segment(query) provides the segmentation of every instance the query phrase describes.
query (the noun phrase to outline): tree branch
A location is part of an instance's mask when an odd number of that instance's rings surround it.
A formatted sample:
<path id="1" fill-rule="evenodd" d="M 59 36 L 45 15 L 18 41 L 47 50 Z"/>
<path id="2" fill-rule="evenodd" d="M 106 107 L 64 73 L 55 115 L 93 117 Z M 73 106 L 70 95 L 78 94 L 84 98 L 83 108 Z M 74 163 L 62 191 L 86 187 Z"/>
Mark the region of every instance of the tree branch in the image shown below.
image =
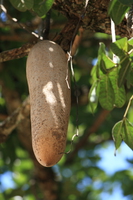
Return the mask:
<path id="1" fill-rule="evenodd" d="M 70 44 L 73 37 L 73 34 L 75 30 L 75 28 L 78 28 L 80 27 L 80 25 L 79 23 L 79 27 L 77 27 L 77 22 L 78 24 L 79 19 L 76 19 L 68 21 L 63 29 L 58 36 L 57 36 L 52 40 L 54 41 L 60 45 L 66 52 L 69 51 L 70 47 Z M 3 62 L 24 57 L 25 56 L 27 56 L 30 50 L 37 41 L 37 40 L 32 43 L 30 43 L 26 44 L 19 48 L 14 49 L 2 52 L 1 54 L 0 52 L 0 62 Z"/>
<path id="2" fill-rule="evenodd" d="M 21 47 L 14 49 L 2 52 L 1 54 L 0 52 L 0 62 L 3 62 L 15 59 L 21 58 L 25 56 L 29 53 L 30 49 L 32 48 L 37 41 L 32 42 L 34 43 L 29 43 L 24 45 Z"/>
<path id="3" fill-rule="evenodd" d="M 8 35 L 10 34 L 7 35 L 3 34 L 0 35 L 0 41 L 12 41 L 23 42 L 27 43 L 25 42 L 31 42 L 35 40 L 35 38 L 32 34 L 32 36 L 26 33 L 21 33 L 17 34 L 16 33 L 12 34 Z"/>
<path id="4" fill-rule="evenodd" d="M 4 142 L 9 134 L 17 127 L 21 120 L 28 116 L 29 116 L 30 110 L 29 96 L 23 103 L 21 107 L 17 108 L 10 116 L 6 118 L 6 120 L 0 123 L 0 143 Z"/>
<path id="5" fill-rule="evenodd" d="M 100 32 L 104 33 L 111 34 L 110 23 L 110 17 L 109 17 L 107 12 L 109 0 L 91 0 L 88 2 L 88 6 L 86 8 L 86 12 L 82 19 L 82 15 L 85 13 L 84 12 L 85 1 L 80 1 L 76 4 L 77 0 L 75 3 L 71 4 L 71 0 L 56 0 L 53 6 L 53 8 L 64 14 L 69 19 L 60 33 L 52 40 L 54 41 L 60 45 L 67 53 L 68 50 L 69 52 L 71 40 L 72 41 L 75 30 L 75 29 L 79 30 L 78 29 L 81 25 L 85 30 L 89 30 L 91 32 Z M 0 55 L 0 62 L 9 61 L 7 60 L 17 59 L 26 56 L 29 52 L 31 48 L 36 42 L 35 40 L 35 43 L 32 43 L 26 44 L 19 48 L 3 52 Z M 121 24 L 119 24 L 116 28 L 116 34 L 119 35 L 123 37 L 125 36 L 129 36 L 127 29 L 127 23 L 126 19 L 124 19 Z M 79 26 L 78 28 L 77 26 L 79 22 Z M 79 19 L 81 19 L 80 24 Z"/>
<path id="6" fill-rule="evenodd" d="M 107 110 L 102 110 L 98 116 L 97 119 L 95 119 L 94 123 L 92 125 L 86 132 L 85 136 L 79 140 L 79 141 L 74 147 L 74 149 L 70 154 L 69 153 L 67 158 L 65 164 L 70 164 L 74 159 L 75 155 L 79 149 L 80 149 L 86 145 L 88 141 L 89 136 L 97 131 L 102 124 L 106 119 L 108 115 L 111 112 Z"/>
<path id="7" fill-rule="evenodd" d="M 82 19 L 82 25 L 85 30 L 89 30 L 91 32 L 100 32 L 104 33 L 111 34 L 111 31 L 110 18 L 108 15 L 108 8 L 110 0 L 89 0 L 86 9 L 85 15 Z M 73 1 L 73 5 L 71 0 L 55 0 L 53 7 L 55 9 L 62 13 L 64 15 L 68 18 L 74 19 L 75 18 L 79 18 L 83 15 L 84 11 L 85 4 L 85 0 L 83 1 L 75 1 L 75 4 Z M 120 24 L 116 26 L 116 34 L 121 36 L 122 37 L 129 36 L 127 29 L 127 21 L 125 17 L 124 19 Z"/>

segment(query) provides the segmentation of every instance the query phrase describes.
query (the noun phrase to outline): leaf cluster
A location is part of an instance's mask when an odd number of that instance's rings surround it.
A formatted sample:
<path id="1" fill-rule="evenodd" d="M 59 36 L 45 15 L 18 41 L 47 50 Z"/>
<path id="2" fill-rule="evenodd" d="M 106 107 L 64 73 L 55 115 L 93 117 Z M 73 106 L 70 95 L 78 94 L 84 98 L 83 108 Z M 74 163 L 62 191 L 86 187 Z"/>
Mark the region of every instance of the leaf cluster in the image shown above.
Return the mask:
<path id="1" fill-rule="evenodd" d="M 122 38 L 111 44 L 110 49 L 111 47 L 111 53 L 112 51 L 116 59 L 117 57 L 117 63 L 116 63 L 108 56 L 106 52 L 105 45 L 101 42 L 100 45 L 98 53 L 98 60 L 96 66 L 93 68 L 92 73 L 93 83 L 89 93 L 90 105 L 92 112 L 94 112 L 97 107 L 99 101 L 100 104 L 103 108 L 112 111 L 115 107 L 119 108 L 123 107 L 126 101 L 126 90 L 131 88 L 133 84 L 132 74 L 133 76 L 133 61 L 132 63 L 133 52 L 132 48 L 133 44 L 133 39 L 127 40 L 127 38 Z M 133 138 L 133 127 L 126 117 L 127 111 L 126 109 L 126 114 L 124 115 L 123 120 L 115 124 L 115 125 L 112 131 L 114 140 L 116 148 L 117 150 L 123 140 L 132 150 L 133 148 L 132 140 Z M 126 108 L 129 109 L 129 106 Z"/>
<path id="2" fill-rule="evenodd" d="M 109 10 L 108 8 L 108 13 L 112 19 L 115 23 L 117 26 L 122 21 L 125 15 L 132 5 L 133 4 L 133 0 L 112 0 L 111 2 L 110 0 Z"/>
<path id="3" fill-rule="evenodd" d="M 28 10 L 32 10 L 33 11 L 40 17 L 44 18 L 46 14 L 51 8 L 53 4 L 54 0 L 28 0 L 24 1 L 18 0 L 10 0 L 11 4 L 18 10 L 22 12 L 24 12 Z"/>

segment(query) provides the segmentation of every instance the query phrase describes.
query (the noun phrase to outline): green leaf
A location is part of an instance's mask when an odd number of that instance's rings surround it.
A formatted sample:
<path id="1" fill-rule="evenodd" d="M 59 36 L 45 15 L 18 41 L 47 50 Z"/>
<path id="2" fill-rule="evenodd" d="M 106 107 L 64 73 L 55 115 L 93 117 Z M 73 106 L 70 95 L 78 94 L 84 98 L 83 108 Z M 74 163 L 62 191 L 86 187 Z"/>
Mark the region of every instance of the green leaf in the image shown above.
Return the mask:
<path id="1" fill-rule="evenodd" d="M 112 71 L 112 67 L 113 69 L 116 64 L 106 55 L 102 55 L 104 56 L 102 58 L 106 66 L 107 72 L 108 72 Z"/>
<path id="2" fill-rule="evenodd" d="M 132 85 L 133 87 L 133 59 L 131 62 L 131 66 L 130 70 L 127 75 L 126 78 L 126 86 L 129 90 Z M 131 59 L 132 59 L 132 58 L 131 57 Z"/>
<path id="3" fill-rule="evenodd" d="M 130 76 L 130 83 L 133 87 L 133 69 L 131 69 Z"/>
<path id="4" fill-rule="evenodd" d="M 115 102 L 114 96 L 114 92 L 110 79 L 108 75 L 104 75 L 100 81 L 99 96 L 99 101 L 101 105 L 104 109 L 111 110 L 114 108 L 114 100 Z"/>
<path id="5" fill-rule="evenodd" d="M 118 86 L 121 87 L 125 82 L 125 81 L 129 79 L 129 74 L 131 71 L 131 53 L 129 56 L 128 51 L 130 51 L 132 47 L 131 45 L 132 43 L 131 39 L 129 42 L 127 39 L 128 38 L 123 38 L 119 40 L 118 40 L 115 42 L 111 44 L 111 49 L 115 55 L 116 54 L 120 59 L 120 63 L 119 63 L 121 67 L 120 69 L 118 81 Z M 128 88 L 130 84 L 128 80 L 127 82 Z"/>
<path id="6" fill-rule="evenodd" d="M 92 85 L 92 86 L 90 90 L 88 98 L 89 98 L 89 106 L 92 113 L 94 113 L 97 107 L 98 103 L 99 89 L 98 85 L 99 81 L 95 81 Z"/>
<path id="7" fill-rule="evenodd" d="M 124 58 L 122 57 L 125 56 L 125 52 L 128 52 L 128 41 L 126 37 L 121 39 L 120 39 L 113 43 L 111 43 L 110 47 L 113 53 L 120 57 L 120 58 Z"/>
<path id="8" fill-rule="evenodd" d="M 51 8 L 53 4 L 54 0 L 35 0 L 34 4 L 33 9 L 38 15 L 38 16 L 42 17 L 46 15 L 47 13 Z"/>
<path id="9" fill-rule="evenodd" d="M 100 67 L 101 65 L 100 61 L 101 62 L 102 55 L 105 54 L 105 47 L 104 43 L 100 43 L 99 49 L 98 52 L 98 61 L 96 65 L 96 77 L 99 78 L 101 74 L 102 76 L 103 73 Z"/>
<path id="10" fill-rule="evenodd" d="M 101 58 L 100 66 L 101 70 L 104 74 L 106 74 L 112 71 L 114 68 L 116 64 L 105 54 L 103 54 Z"/>
<path id="11" fill-rule="evenodd" d="M 22 12 L 24 12 L 28 9 L 27 8 L 25 4 L 26 3 L 20 0 L 10 0 L 11 4 L 18 10 Z"/>
<path id="12" fill-rule="evenodd" d="M 25 11 L 32 8 L 34 4 L 34 0 L 22 0 L 24 1 L 18 0 L 10 0 L 11 4 L 18 10 L 22 12 L 26 12 Z"/>
<path id="13" fill-rule="evenodd" d="M 125 118 L 124 121 L 123 126 L 123 130 L 124 130 L 122 134 L 122 138 L 125 143 L 133 150 L 133 125 L 128 121 L 129 120 Z"/>
<path id="14" fill-rule="evenodd" d="M 118 86 L 121 87 L 124 83 L 128 77 L 131 71 L 131 60 L 130 60 L 128 55 L 126 56 L 120 61 L 121 65 L 120 71 L 119 71 Z"/>
<path id="15" fill-rule="evenodd" d="M 128 42 L 128 53 L 132 59 L 133 57 L 133 39 L 129 39 Z M 132 50 L 132 51 L 131 52 L 131 50 Z"/>
<path id="16" fill-rule="evenodd" d="M 122 140 L 122 130 L 123 132 L 122 128 L 123 122 L 122 120 L 118 122 L 114 125 L 114 126 L 112 130 L 112 136 L 115 143 L 115 146 L 116 150 L 120 147 Z"/>
<path id="17" fill-rule="evenodd" d="M 104 43 L 100 43 L 100 46 L 98 52 L 98 61 L 96 66 L 96 70 L 97 78 L 98 78 L 104 74 L 110 73 L 108 72 L 113 69 L 110 69 L 115 66 L 115 64 L 106 54 L 105 47 Z"/>
<path id="18" fill-rule="evenodd" d="M 25 4 L 28 10 L 32 9 L 32 8 L 34 4 L 34 0 L 25 0 Z"/>
<path id="19" fill-rule="evenodd" d="M 132 38 L 128 40 L 128 44 L 132 45 L 133 47 L 133 38 Z"/>
<path id="20" fill-rule="evenodd" d="M 133 4 L 133 0 L 119 0 L 119 2 L 125 5 L 129 6 Z"/>
<path id="21" fill-rule="evenodd" d="M 112 128 L 112 132 L 113 140 L 114 140 L 116 149 L 118 149 L 122 141 L 123 140 L 133 151 L 133 125 L 129 122 L 127 118 L 125 118 L 121 121 L 120 121 L 114 125 L 113 130 Z"/>
<path id="22" fill-rule="evenodd" d="M 114 99 L 115 97 L 115 101 L 114 103 L 116 107 L 120 108 L 125 104 L 126 100 L 126 94 L 124 85 L 121 85 L 123 86 L 119 88 L 118 85 L 118 72 L 117 67 L 116 69 L 112 71 L 109 75 L 111 81 L 111 85 L 112 84 L 115 96 Z"/>
<path id="23" fill-rule="evenodd" d="M 108 13 L 116 25 L 117 25 L 122 21 L 124 17 L 126 12 L 128 11 L 129 7 L 127 5 L 123 5 L 119 0 L 112 0 L 110 3 Z"/>
<path id="24" fill-rule="evenodd" d="M 100 45 L 98 53 L 99 56 L 103 54 L 105 54 L 105 44 L 101 42 L 100 41 Z"/>
<path id="25" fill-rule="evenodd" d="M 100 62 L 100 67 L 101 71 L 105 74 L 107 73 L 106 64 L 104 60 L 102 58 Z"/>
<path id="26" fill-rule="evenodd" d="M 95 71 L 96 79 L 99 79 L 100 77 L 101 75 L 102 77 L 103 73 L 101 69 L 100 68 L 100 61 L 99 59 L 95 67 Z M 94 72 L 94 71 L 93 70 L 93 72 Z M 93 73 L 93 75 L 94 75 L 94 74 Z"/>
<path id="27" fill-rule="evenodd" d="M 95 81 L 97 80 L 96 72 L 97 68 L 96 70 L 97 66 L 97 63 L 92 69 L 91 71 L 91 75 L 94 82 Z"/>

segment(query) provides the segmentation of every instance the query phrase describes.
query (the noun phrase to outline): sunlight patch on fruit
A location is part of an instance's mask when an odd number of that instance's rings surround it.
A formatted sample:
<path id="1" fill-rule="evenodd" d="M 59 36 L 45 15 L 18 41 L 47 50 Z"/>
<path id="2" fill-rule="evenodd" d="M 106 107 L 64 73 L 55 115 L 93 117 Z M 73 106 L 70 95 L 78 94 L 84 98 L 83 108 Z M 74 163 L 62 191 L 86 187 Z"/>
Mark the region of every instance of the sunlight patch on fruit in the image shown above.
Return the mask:
<path id="1" fill-rule="evenodd" d="M 54 68 L 54 66 L 52 62 L 49 62 L 49 64 L 50 68 Z"/>
<path id="2" fill-rule="evenodd" d="M 43 88 L 43 94 L 45 95 L 47 103 L 51 105 L 55 105 L 57 102 L 56 98 L 52 90 L 53 90 L 53 84 L 51 81 L 47 83 Z"/>
<path id="3" fill-rule="evenodd" d="M 57 86 L 58 90 L 61 103 L 62 107 L 65 108 L 66 107 L 63 93 L 62 89 L 59 83 L 57 83 Z"/>
<path id="4" fill-rule="evenodd" d="M 52 47 L 49 47 L 49 51 L 52 52 L 54 51 Z"/>

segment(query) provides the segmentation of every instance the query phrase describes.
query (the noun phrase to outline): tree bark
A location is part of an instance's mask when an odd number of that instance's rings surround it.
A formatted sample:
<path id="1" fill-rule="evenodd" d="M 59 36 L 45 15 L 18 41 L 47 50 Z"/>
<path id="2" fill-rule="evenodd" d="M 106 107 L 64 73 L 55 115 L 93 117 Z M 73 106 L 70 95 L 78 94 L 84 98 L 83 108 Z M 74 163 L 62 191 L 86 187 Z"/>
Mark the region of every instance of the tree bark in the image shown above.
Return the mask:
<path id="1" fill-rule="evenodd" d="M 55 2 L 53 8 L 57 10 L 67 17 L 69 19 L 71 19 L 78 18 L 82 17 L 82 25 L 81 23 L 82 27 L 86 30 L 88 30 L 91 32 L 100 32 L 104 33 L 111 34 L 110 22 L 110 18 L 108 14 L 108 8 L 110 0 L 89 0 L 86 9 L 85 14 L 83 17 L 82 16 L 84 13 L 85 1 L 79 0 L 72 0 L 74 1 L 68 0 L 55 0 Z M 127 26 L 127 22 L 126 19 L 124 19 L 121 24 L 117 25 L 116 28 L 116 34 L 122 36 L 120 37 L 128 36 Z"/>
<path id="2" fill-rule="evenodd" d="M 89 30 L 89 32 L 100 32 L 108 34 L 111 34 L 111 27 L 110 18 L 108 15 L 108 8 L 110 0 L 89 0 L 86 8 L 85 5 L 85 0 L 55 0 L 54 4 L 53 5 L 53 9 L 54 9 L 58 11 L 67 17 L 68 21 L 64 26 L 62 30 L 53 40 L 61 46 L 64 50 L 66 52 L 70 50 L 70 46 L 74 39 L 81 25 L 84 30 Z M 36 38 L 34 43 L 32 43 L 26 44 L 22 47 L 0 53 L 0 62 L 2 62 L 23 57 L 27 55 L 34 44 L 35 44 L 37 40 Z M 125 17 L 124 19 L 120 24 L 116 26 L 116 35 L 118 35 L 122 37 L 131 37 L 129 36 L 129 32 L 127 29 L 127 21 Z"/>

